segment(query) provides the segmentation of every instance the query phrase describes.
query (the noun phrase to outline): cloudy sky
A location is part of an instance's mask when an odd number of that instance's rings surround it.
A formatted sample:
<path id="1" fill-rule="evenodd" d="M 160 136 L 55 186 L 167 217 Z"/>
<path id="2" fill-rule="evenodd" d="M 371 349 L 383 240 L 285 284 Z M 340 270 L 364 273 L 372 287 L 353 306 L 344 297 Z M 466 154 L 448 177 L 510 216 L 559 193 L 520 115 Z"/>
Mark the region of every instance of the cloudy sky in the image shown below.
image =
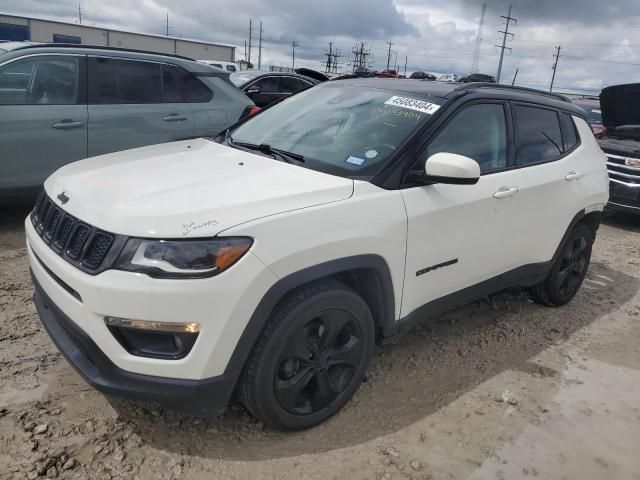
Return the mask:
<path id="1" fill-rule="evenodd" d="M 483 0 L 329 0 L 315 1 L 293 0 L 138 0 L 82 0 L 83 23 L 163 35 L 168 12 L 172 35 L 233 44 L 237 46 L 237 59 L 244 58 L 244 43 L 248 36 L 249 19 L 263 22 L 263 65 L 291 65 L 291 41 L 297 41 L 296 66 L 319 68 L 323 52 L 331 41 L 342 53 L 343 70 L 353 58 L 352 49 L 357 42 L 366 42 L 371 48 L 374 68 L 386 68 L 388 41 L 393 43 L 391 64 L 397 63 L 402 73 L 407 56 L 407 72 L 419 70 L 468 74 L 471 69 Z M 503 81 L 511 81 L 518 68 L 517 84 L 546 89 L 551 81 L 554 47 L 563 45 L 555 84 L 557 90 L 597 93 L 603 86 L 640 80 L 640 0 L 512 0 L 512 14 L 519 22 L 511 29 L 516 36 L 507 43 L 513 50 L 504 60 Z M 480 72 L 496 75 L 499 56 L 500 31 L 505 27 L 500 15 L 506 15 L 509 0 L 486 0 L 487 10 L 480 59 Z M 0 0 L 0 13 L 35 16 L 77 22 L 77 0 Z M 256 63 L 258 50 L 254 48 L 251 59 Z"/>

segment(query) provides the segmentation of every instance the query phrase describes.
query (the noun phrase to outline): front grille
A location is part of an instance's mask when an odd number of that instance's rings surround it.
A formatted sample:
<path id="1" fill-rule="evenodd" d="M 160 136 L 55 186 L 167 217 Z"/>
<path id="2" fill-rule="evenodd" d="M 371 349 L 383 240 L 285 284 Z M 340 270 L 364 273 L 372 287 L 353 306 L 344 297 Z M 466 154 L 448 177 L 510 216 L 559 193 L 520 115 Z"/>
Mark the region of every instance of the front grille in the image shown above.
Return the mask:
<path id="1" fill-rule="evenodd" d="M 67 213 L 43 192 L 40 196 L 31 214 L 31 221 L 37 233 L 51 249 L 70 263 L 88 273 L 97 274 L 109 267 L 118 251 L 125 241 L 124 237 L 100 230 L 86 223 Z"/>
<path id="2" fill-rule="evenodd" d="M 610 179 L 615 182 L 630 185 L 640 185 L 640 168 L 632 167 L 626 165 L 627 157 L 607 153 L 607 167 Z"/>

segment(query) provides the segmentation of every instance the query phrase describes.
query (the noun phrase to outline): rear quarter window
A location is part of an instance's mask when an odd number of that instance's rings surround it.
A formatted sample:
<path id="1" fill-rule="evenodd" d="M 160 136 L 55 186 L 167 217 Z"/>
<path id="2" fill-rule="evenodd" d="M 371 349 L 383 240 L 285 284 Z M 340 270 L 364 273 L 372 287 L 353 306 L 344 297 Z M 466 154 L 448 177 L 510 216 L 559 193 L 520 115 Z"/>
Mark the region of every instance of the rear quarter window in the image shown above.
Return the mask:
<path id="1" fill-rule="evenodd" d="M 542 108 L 519 105 L 514 105 L 514 112 L 517 132 L 516 137 L 516 165 L 529 165 L 551 161 L 559 157 L 564 152 L 563 140 L 557 111 Z"/>
<path id="2" fill-rule="evenodd" d="M 579 136 L 574 122 L 572 116 L 566 113 L 562 113 L 560 117 L 564 139 L 564 152 L 571 150 L 577 146 L 580 142 Z"/>

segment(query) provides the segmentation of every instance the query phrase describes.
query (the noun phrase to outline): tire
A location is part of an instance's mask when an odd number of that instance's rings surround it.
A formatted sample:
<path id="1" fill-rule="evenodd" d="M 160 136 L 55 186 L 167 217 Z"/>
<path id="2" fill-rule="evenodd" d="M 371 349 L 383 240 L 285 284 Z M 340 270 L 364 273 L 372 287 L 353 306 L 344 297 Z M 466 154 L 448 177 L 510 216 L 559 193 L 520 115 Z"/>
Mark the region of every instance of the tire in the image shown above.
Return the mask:
<path id="1" fill-rule="evenodd" d="M 544 281 L 530 289 L 534 299 L 540 303 L 557 307 L 567 304 L 575 295 L 579 289 L 586 275 L 590 261 L 594 236 L 592 230 L 584 224 L 578 224 L 564 243 L 550 273 Z"/>
<path id="2" fill-rule="evenodd" d="M 301 430 L 317 425 L 332 416 L 343 407 L 359 387 L 368 365 L 374 342 L 374 322 L 368 306 L 360 296 L 348 287 L 334 280 L 324 280 L 301 288 L 286 297 L 273 312 L 255 346 L 245 367 L 238 386 L 240 400 L 251 413 L 270 427 L 283 430 Z"/>

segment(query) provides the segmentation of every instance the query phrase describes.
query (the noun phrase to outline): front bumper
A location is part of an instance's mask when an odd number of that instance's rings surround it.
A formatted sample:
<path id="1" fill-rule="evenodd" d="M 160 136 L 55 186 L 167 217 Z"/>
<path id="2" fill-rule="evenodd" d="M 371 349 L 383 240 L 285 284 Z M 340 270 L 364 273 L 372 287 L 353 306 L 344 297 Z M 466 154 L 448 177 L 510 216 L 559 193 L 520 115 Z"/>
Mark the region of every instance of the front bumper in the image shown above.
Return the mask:
<path id="1" fill-rule="evenodd" d="M 146 375 L 125 371 L 111 362 L 85 332 L 60 310 L 46 293 L 32 272 L 32 277 L 35 288 L 34 302 L 42 323 L 48 333 L 58 348 L 73 367 L 91 386 L 105 393 L 156 402 L 165 407 L 192 415 L 204 417 L 212 417 L 221 414 L 226 408 L 233 392 L 236 379 L 224 374 L 213 378 L 198 380 L 190 380 L 169 378 Z"/>
<path id="2" fill-rule="evenodd" d="M 640 215 L 640 183 L 636 183 L 624 182 L 612 179 L 610 183 L 610 197 L 607 205 L 608 209 Z"/>

